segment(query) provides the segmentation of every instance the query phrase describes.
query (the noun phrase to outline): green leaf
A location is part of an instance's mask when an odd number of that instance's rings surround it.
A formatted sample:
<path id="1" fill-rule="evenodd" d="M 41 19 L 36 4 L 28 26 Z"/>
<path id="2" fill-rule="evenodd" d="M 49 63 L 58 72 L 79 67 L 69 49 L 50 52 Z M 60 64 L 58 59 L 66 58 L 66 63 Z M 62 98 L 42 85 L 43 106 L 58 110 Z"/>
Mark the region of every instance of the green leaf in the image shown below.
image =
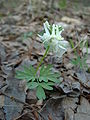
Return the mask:
<path id="1" fill-rule="evenodd" d="M 53 90 L 53 88 L 47 83 L 43 82 L 39 84 L 41 86 L 45 89 L 49 90 Z"/>
<path id="2" fill-rule="evenodd" d="M 32 37 L 34 33 L 32 32 L 28 32 L 23 34 L 23 38 L 25 41 L 28 37 Z"/>
<path id="3" fill-rule="evenodd" d="M 42 66 L 40 70 L 40 76 L 45 75 L 49 72 L 50 72 L 50 71 L 52 67 L 52 65 L 48 65 L 47 67 L 43 65 Z"/>
<path id="4" fill-rule="evenodd" d="M 75 65 L 80 67 L 80 69 L 82 69 L 86 67 L 87 69 L 88 67 L 88 66 L 86 62 L 87 58 L 87 56 L 83 56 L 81 59 L 80 56 L 77 55 L 77 58 L 72 60 L 71 63 Z"/>
<path id="5" fill-rule="evenodd" d="M 45 93 L 43 88 L 39 85 L 37 88 L 36 94 L 39 100 L 40 99 L 45 99 L 46 97 Z"/>
<path id="6" fill-rule="evenodd" d="M 48 82 L 48 78 L 44 76 L 40 76 L 39 79 L 40 83 L 41 81 Z"/>
<path id="7" fill-rule="evenodd" d="M 22 71 L 16 71 L 16 78 L 23 80 L 27 80 L 28 81 L 32 79 L 32 75 L 31 77 L 29 74 Z"/>
<path id="8" fill-rule="evenodd" d="M 71 48 L 74 48 L 74 43 L 72 39 L 69 40 L 69 41 Z"/>
<path id="9" fill-rule="evenodd" d="M 23 68 L 25 69 L 22 71 L 17 70 L 16 73 L 16 78 L 24 80 L 27 80 L 27 82 L 31 80 L 31 81 L 35 81 L 35 70 L 31 65 L 28 67 L 24 65 Z"/>
<path id="10" fill-rule="evenodd" d="M 61 9 L 62 9 L 66 8 L 66 4 L 67 6 L 66 1 L 67 0 L 60 0 L 59 5 Z"/>
<path id="11" fill-rule="evenodd" d="M 45 32 L 45 30 L 43 30 L 38 33 L 40 36 L 44 36 L 43 35 Z"/>
<path id="12" fill-rule="evenodd" d="M 60 74 L 58 73 L 53 73 L 51 69 L 52 67 L 52 65 L 48 65 L 47 67 L 43 65 L 40 70 L 40 72 L 39 81 L 42 82 L 43 81 L 47 83 L 48 81 L 52 81 L 56 83 L 57 82 L 59 82 L 58 78 L 60 78 Z"/>
<path id="13" fill-rule="evenodd" d="M 77 60 L 73 59 L 72 58 L 71 62 L 73 65 L 77 65 Z"/>
<path id="14" fill-rule="evenodd" d="M 51 86 L 52 86 L 56 83 L 52 82 L 48 82 L 47 84 Z"/>
<path id="15" fill-rule="evenodd" d="M 31 83 L 27 83 L 28 88 L 33 89 L 37 87 L 38 85 L 38 83 L 36 82 L 29 82 Z"/>
<path id="16" fill-rule="evenodd" d="M 70 39 L 69 42 L 72 49 L 75 47 L 73 40 Z M 74 54 L 77 54 L 77 52 L 75 48 L 74 50 Z"/>

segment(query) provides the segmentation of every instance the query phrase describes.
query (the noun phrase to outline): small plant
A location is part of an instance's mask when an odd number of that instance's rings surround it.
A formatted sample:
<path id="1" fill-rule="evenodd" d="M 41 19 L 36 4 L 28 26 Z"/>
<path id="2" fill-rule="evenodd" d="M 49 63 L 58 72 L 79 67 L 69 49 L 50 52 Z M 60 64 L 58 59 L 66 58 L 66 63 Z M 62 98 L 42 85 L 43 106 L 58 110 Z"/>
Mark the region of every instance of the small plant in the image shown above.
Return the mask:
<path id="1" fill-rule="evenodd" d="M 17 71 L 16 77 L 23 80 L 24 78 L 27 82 L 27 84 L 28 88 L 32 89 L 36 89 L 36 94 L 39 100 L 40 99 L 45 99 L 46 97 L 44 89 L 49 90 L 53 90 L 53 86 L 57 83 L 60 83 L 60 73 L 58 73 L 52 72 L 52 65 L 48 65 L 47 68 L 44 64 L 43 66 L 42 63 L 44 59 L 48 53 L 50 51 L 54 53 L 55 53 L 56 56 L 61 57 L 62 57 L 65 52 L 67 51 L 69 44 L 68 42 L 64 40 L 64 39 L 61 35 L 61 34 L 63 30 L 63 28 L 61 26 L 53 24 L 54 25 L 50 25 L 47 21 L 44 24 L 44 32 L 43 30 L 42 35 L 38 34 L 38 35 L 41 39 L 44 44 L 44 45 L 46 49 L 46 50 L 38 65 L 36 69 L 32 66 L 31 65 L 28 67 L 24 66 L 24 70 L 22 71 Z"/>
<path id="2" fill-rule="evenodd" d="M 40 99 L 45 99 L 46 97 L 44 90 L 44 89 L 49 90 L 53 90 L 53 85 L 58 82 L 59 82 L 61 81 L 56 78 L 60 78 L 60 74 L 58 73 L 52 73 L 51 69 L 52 67 L 53 66 L 49 65 L 47 67 L 43 65 L 41 67 L 40 71 L 40 75 L 36 75 L 36 71 L 31 65 L 28 67 L 24 66 L 24 71 L 17 71 L 17 78 L 21 79 L 25 79 L 27 82 L 27 84 L 28 88 L 32 89 L 36 88 L 36 92 L 37 90 L 36 94 L 39 100 Z"/>
<path id="3" fill-rule="evenodd" d="M 89 67 L 88 66 L 86 62 L 87 58 L 86 56 L 82 57 L 81 57 L 77 55 L 75 60 L 74 58 L 71 62 L 72 64 L 81 69 Z"/>
<path id="4" fill-rule="evenodd" d="M 23 40 L 25 40 L 30 37 L 32 37 L 33 33 L 34 32 L 26 32 L 28 33 L 24 33 L 23 36 Z"/>
<path id="5" fill-rule="evenodd" d="M 71 62 L 71 63 L 77 67 L 78 68 L 83 69 L 88 68 L 88 66 L 86 62 L 87 61 L 88 51 L 88 42 L 86 41 L 82 42 L 81 42 L 79 46 L 78 46 L 81 52 L 82 52 L 83 47 L 85 46 L 86 48 L 86 55 L 81 54 L 83 55 L 82 56 L 78 53 L 76 49 L 74 49 L 74 53 L 76 57 L 77 58 L 72 59 Z M 72 40 L 70 40 L 71 47 L 74 48 L 74 44 Z"/>
<path id="6" fill-rule="evenodd" d="M 65 9 L 67 5 L 67 1 L 65 0 L 60 0 L 59 3 L 60 9 Z"/>

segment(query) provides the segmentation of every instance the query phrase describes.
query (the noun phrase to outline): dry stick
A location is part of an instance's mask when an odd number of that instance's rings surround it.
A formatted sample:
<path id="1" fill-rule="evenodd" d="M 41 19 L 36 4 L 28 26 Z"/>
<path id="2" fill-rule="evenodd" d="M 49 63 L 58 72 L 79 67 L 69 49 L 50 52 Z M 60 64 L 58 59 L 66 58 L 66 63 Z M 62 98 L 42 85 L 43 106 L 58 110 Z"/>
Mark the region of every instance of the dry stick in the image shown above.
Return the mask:
<path id="1" fill-rule="evenodd" d="M 82 40 L 80 41 L 79 41 L 77 45 L 70 51 L 68 52 L 71 53 L 80 45 L 80 43 L 84 40 Z"/>
<path id="2" fill-rule="evenodd" d="M 83 40 L 81 40 L 72 50 L 67 52 L 67 54 L 69 54 L 73 52 L 80 44 Z M 68 60 L 72 60 L 71 59 L 67 57 Z"/>
<path id="3" fill-rule="evenodd" d="M 17 120 L 24 116 L 24 115 L 28 113 L 29 112 L 26 112 L 24 113 L 18 117 L 13 120 Z"/>
<path id="4" fill-rule="evenodd" d="M 67 52 L 67 54 L 69 54 L 73 52 L 80 44 L 83 40 L 82 40 L 79 42 L 78 43 L 72 50 Z M 70 60 L 72 59 L 68 58 L 66 59 Z"/>
<path id="5" fill-rule="evenodd" d="M 17 120 L 24 116 L 26 114 L 31 112 L 26 112 L 24 113 L 18 117 L 13 120 Z M 37 112 L 41 117 L 43 120 L 45 120 L 45 119 L 40 112 L 37 111 Z M 32 112 L 33 112 L 33 111 L 32 110 Z"/>
<path id="6" fill-rule="evenodd" d="M 1 89 L 7 85 L 6 83 L 4 84 L 0 87 L 0 89 Z"/>
<path id="7" fill-rule="evenodd" d="M 10 96 L 1 91 L 0 90 L 0 94 L 4 95 L 9 98 L 13 100 L 18 102 L 27 106 L 31 109 L 33 109 L 29 112 L 33 112 L 36 111 L 43 119 L 44 120 L 45 120 L 41 113 L 39 112 L 34 108 L 27 103 L 20 100 L 19 99 L 12 96 Z M 16 118 L 16 120 L 17 120 L 17 119 Z"/>
<path id="8" fill-rule="evenodd" d="M 72 77 L 80 82 L 82 86 L 88 89 L 90 89 L 90 87 L 89 87 L 85 84 L 80 81 L 76 76 L 71 75 Z"/>

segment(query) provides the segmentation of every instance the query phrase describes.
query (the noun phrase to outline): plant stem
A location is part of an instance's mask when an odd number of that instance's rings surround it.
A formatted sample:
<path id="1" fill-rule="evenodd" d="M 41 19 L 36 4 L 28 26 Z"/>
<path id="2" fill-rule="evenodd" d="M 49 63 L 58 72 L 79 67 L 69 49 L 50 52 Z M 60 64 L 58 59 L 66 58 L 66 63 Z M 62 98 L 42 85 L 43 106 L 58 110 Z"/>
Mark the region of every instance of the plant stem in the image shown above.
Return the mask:
<path id="1" fill-rule="evenodd" d="M 49 50 L 50 46 L 48 46 L 45 52 L 38 65 L 36 69 L 36 75 L 39 68 L 47 54 Z"/>

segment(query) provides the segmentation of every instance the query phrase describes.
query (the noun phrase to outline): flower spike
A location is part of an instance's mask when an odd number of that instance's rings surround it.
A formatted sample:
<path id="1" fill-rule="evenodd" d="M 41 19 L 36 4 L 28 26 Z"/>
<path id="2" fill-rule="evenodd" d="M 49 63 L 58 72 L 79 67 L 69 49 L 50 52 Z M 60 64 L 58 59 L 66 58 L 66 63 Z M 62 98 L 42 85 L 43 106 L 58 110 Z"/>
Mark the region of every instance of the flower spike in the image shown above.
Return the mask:
<path id="1" fill-rule="evenodd" d="M 69 42 L 65 40 L 64 39 L 61 35 L 61 34 L 64 29 L 63 30 L 62 26 L 53 24 L 54 25 L 50 25 L 47 20 L 44 24 L 44 29 L 45 31 L 43 35 L 42 36 L 38 35 L 41 39 L 43 42 L 45 46 L 45 47 L 50 46 L 50 50 L 54 53 L 55 53 L 56 56 L 61 57 L 62 57 L 62 56 L 67 50 L 69 46 Z"/>

